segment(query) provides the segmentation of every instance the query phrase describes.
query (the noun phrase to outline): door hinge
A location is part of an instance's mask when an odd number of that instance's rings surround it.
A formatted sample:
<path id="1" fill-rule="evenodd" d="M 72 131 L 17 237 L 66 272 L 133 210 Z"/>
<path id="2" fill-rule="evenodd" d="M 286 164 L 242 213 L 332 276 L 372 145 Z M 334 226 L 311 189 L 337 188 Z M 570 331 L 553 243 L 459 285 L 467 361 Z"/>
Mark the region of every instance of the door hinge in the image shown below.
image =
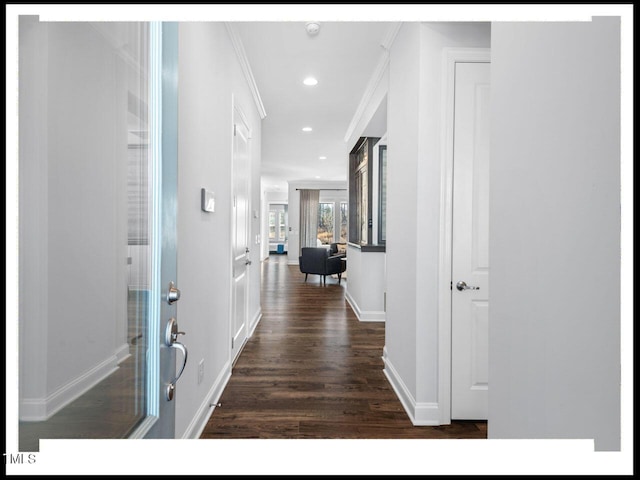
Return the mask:
<path id="1" fill-rule="evenodd" d="M 453 285 L 451 280 L 450 285 L 450 289 L 451 291 L 453 287 L 451 286 Z"/>
<path id="2" fill-rule="evenodd" d="M 232 344 L 231 347 L 233 351 L 234 345 L 234 338 L 232 338 Z"/>
<path id="3" fill-rule="evenodd" d="M 233 136 L 235 137 L 237 134 L 237 124 L 234 124 L 233 127 Z"/>

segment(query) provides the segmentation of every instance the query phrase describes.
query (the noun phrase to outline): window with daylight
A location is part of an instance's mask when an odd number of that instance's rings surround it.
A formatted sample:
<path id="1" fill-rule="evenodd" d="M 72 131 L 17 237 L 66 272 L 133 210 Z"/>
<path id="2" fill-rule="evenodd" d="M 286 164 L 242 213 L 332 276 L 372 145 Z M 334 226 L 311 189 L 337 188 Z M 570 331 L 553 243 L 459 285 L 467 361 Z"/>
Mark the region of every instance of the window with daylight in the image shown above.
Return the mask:
<path id="1" fill-rule="evenodd" d="M 340 202 L 340 238 L 339 243 L 346 243 L 348 238 L 348 202 Z"/>
<path id="2" fill-rule="evenodd" d="M 287 242 L 288 212 L 288 206 L 285 204 L 269 204 L 268 225 L 268 235 L 270 244 L 275 244 Z"/>
<path id="3" fill-rule="evenodd" d="M 284 211 L 280 211 L 278 217 L 278 241 L 284 241 L 286 238 L 286 212 Z"/>
<path id="4" fill-rule="evenodd" d="M 277 212 L 273 211 L 269 211 L 269 240 L 275 240 L 276 238 L 276 222 Z"/>
<path id="5" fill-rule="evenodd" d="M 317 237 L 323 245 L 331 244 L 334 240 L 334 203 L 319 203 L 318 208 L 318 230 Z"/>

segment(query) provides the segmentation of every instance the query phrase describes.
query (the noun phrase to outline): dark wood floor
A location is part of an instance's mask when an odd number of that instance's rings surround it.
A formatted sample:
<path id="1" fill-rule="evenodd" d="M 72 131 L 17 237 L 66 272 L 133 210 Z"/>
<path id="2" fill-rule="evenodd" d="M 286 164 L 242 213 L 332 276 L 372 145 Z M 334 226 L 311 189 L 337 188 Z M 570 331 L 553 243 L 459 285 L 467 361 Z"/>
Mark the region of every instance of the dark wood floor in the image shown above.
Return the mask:
<path id="1" fill-rule="evenodd" d="M 339 286 L 337 279 L 327 278 L 326 286 L 321 284 L 318 276 L 310 276 L 306 283 L 297 266 L 287 266 L 285 255 L 272 255 L 262 266 L 262 319 L 237 361 L 230 380 L 200 438 L 362 438 L 482 439 L 487 437 L 486 422 L 455 422 L 450 425 L 435 427 L 414 427 L 383 373 L 382 351 L 384 344 L 384 323 L 359 322 L 345 300 L 345 279 Z"/>

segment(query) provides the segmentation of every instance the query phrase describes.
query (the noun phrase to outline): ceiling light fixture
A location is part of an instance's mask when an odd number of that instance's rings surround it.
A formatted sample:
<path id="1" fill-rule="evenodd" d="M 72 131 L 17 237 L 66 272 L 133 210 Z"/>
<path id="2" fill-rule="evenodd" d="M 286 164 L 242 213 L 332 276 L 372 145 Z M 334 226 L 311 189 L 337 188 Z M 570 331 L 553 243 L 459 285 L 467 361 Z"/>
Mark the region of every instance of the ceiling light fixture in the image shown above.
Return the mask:
<path id="1" fill-rule="evenodd" d="M 317 22 L 308 22 L 305 27 L 307 32 L 310 36 L 314 36 L 318 34 L 320 29 L 320 24 Z"/>
<path id="2" fill-rule="evenodd" d="M 308 86 L 313 86 L 317 85 L 318 81 L 318 80 L 312 77 L 308 77 L 303 80 L 303 83 Z"/>
<path id="3" fill-rule="evenodd" d="M 320 156 L 319 159 L 321 160 L 325 160 L 328 158 L 325 156 Z"/>
<path id="4" fill-rule="evenodd" d="M 312 128 L 310 127 L 304 127 L 303 126 L 302 131 L 307 132 L 311 132 L 312 130 Z"/>

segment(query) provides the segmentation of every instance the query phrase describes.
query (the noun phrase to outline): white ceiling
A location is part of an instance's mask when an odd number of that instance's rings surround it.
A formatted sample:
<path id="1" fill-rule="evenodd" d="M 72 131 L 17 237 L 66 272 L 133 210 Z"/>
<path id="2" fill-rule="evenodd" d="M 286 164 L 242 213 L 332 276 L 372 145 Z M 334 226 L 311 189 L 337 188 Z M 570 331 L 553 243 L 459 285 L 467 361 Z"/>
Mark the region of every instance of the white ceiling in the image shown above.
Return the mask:
<path id="1" fill-rule="evenodd" d="M 311 180 L 316 181 L 346 181 L 348 154 L 352 146 L 345 143 L 345 135 L 371 76 L 383 52 L 381 44 L 392 25 L 386 22 L 320 22 L 320 32 L 314 36 L 308 36 L 305 27 L 306 22 L 234 22 L 233 25 L 241 40 L 267 114 L 262 124 L 262 182 L 267 191 L 287 190 L 287 181 Z M 309 75 L 319 80 L 316 86 L 306 86 L 302 82 Z M 308 133 L 301 131 L 306 125 L 314 130 Z M 319 156 L 326 156 L 327 160 L 320 160 Z"/>

